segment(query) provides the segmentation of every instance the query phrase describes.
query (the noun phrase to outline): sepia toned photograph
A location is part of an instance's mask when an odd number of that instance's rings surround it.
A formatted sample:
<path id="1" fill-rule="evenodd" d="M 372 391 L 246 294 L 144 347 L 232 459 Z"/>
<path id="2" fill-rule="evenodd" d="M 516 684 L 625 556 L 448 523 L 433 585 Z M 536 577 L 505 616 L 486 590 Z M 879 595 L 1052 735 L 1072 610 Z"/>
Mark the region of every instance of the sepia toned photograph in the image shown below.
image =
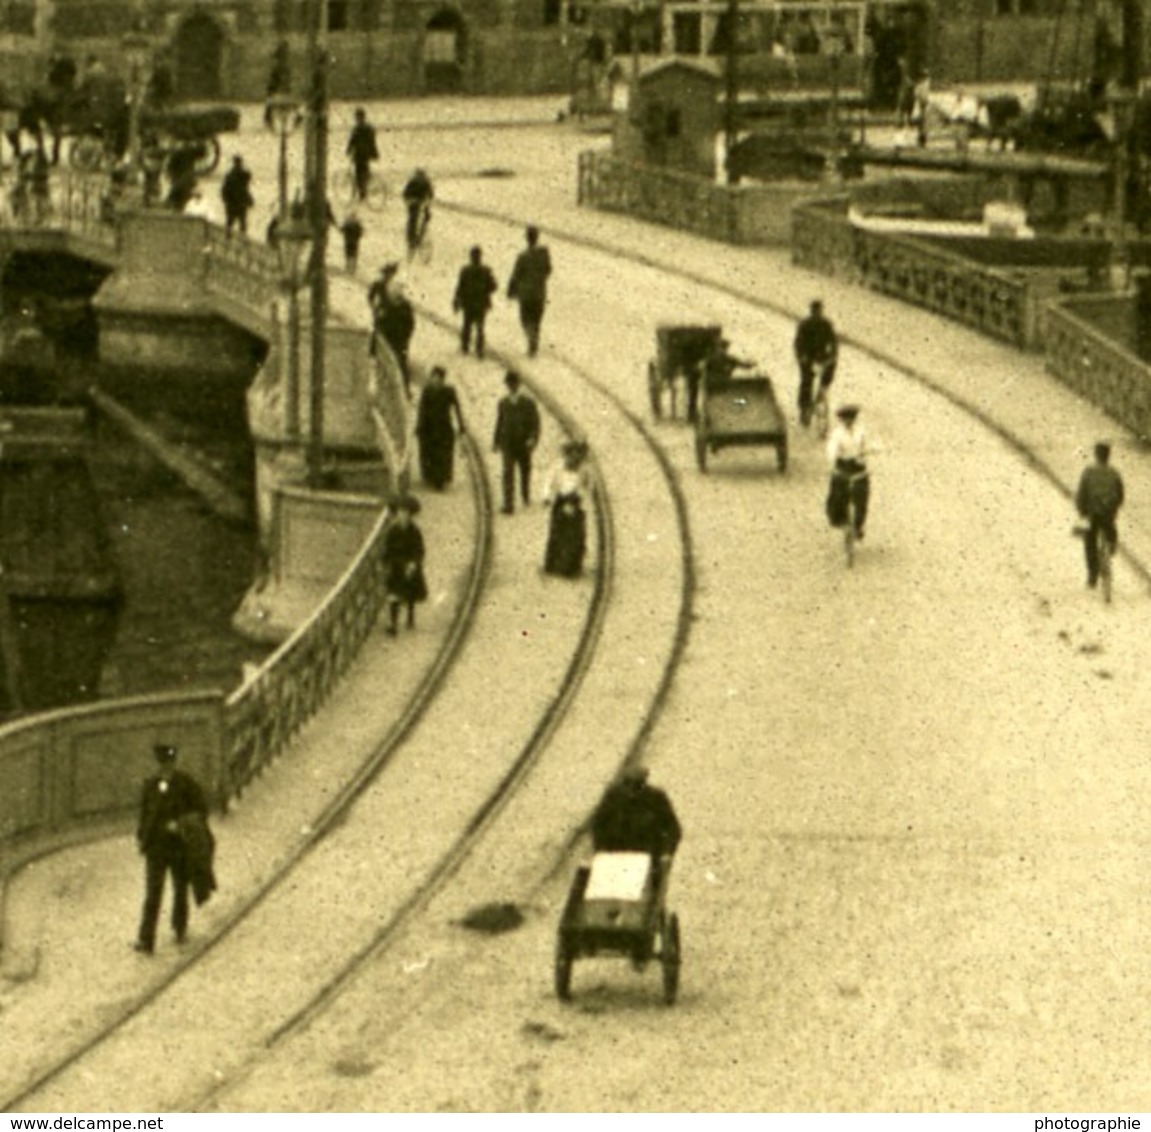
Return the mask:
<path id="1" fill-rule="evenodd" d="M 12 0 L 0 9 L 0 1105 L 6 1113 L 1125 1113 L 1151 1111 L 1150 904 L 1151 518 L 1151 10 L 1138 0 Z"/>

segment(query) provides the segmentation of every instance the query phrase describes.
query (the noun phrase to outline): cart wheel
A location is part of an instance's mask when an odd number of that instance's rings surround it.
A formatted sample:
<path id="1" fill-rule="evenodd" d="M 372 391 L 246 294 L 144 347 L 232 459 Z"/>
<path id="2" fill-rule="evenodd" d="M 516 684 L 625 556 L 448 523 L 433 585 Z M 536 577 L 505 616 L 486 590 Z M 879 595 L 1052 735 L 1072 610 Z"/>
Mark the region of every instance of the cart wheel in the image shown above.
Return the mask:
<path id="1" fill-rule="evenodd" d="M 777 463 L 779 472 L 783 473 L 786 471 L 788 459 L 788 445 L 786 439 L 782 439 L 777 446 Z"/>
<path id="2" fill-rule="evenodd" d="M 568 1002 L 571 998 L 570 990 L 573 960 L 565 941 L 562 936 L 557 938 L 554 973 L 555 991 L 558 999 L 563 1002 Z"/>
<path id="3" fill-rule="evenodd" d="M 104 163 L 104 148 L 101 139 L 85 135 L 77 138 L 73 141 L 69 153 L 69 162 L 72 167 L 79 170 L 88 172 L 100 170 Z"/>
<path id="4" fill-rule="evenodd" d="M 662 419 L 661 383 L 658 374 L 655 361 L 648 361 L 648 372 L 649 394 L 653 418 L 657 421 Z"/>
<path id="5" fill-rule="evenodd" d="M 221 147 L 217 137 L 213 136 L 203 141 L 204 151 L 197 159 L 195 163 L 195 170 L 197 174 L 202 176 L 212 173 L 218 166 L 221 154 Z"/>
<path id="6" fill-rule="evenodd" d="M 701 472 L 706 473 L 707 469 L 707 444 L 702 425 L 697 423 L 695 435 L 695 444 L 697 464 Z"/>
<path id="7" fill-rule="evenodd" d="M 666 1004 L 670 1006 L 675 1002 L 678 990 L 681 960 L 681 949 L 678 916 L 673 913 L 665 919 L 662 932 L 662 966 L 664 997 Z"/>

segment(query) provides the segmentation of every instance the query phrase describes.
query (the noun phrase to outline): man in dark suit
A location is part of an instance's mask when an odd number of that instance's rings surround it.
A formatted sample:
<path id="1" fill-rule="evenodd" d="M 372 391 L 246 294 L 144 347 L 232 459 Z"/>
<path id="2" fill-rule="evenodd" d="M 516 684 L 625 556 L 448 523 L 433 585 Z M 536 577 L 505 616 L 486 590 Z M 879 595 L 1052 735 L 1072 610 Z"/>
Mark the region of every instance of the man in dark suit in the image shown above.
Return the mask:
<path id="1" fill-rule="evenodd" d="M 527 247 L 516 259 L 509 281 L 507 293 L 509 298 L 518 302 L 521 322 L 527 341 L 528 356 L 535 356 L 538 352 L 541 325 L 547 298 L 548 280 L 552 270 L 549 249 L 539 243 L 539 229 L 530 225 L 526 230 Z"/>
<path id="2" fill-rule="evenodd" d="M 143 787 L 137 835 L 137 843 L 146 863 L 146 890 L 135 950 L 152 955 L 166 874 L 171 873 L 173 890 L 172 925 L 178 943 L 182 943 L 186 935 L 188 918 L 189 856 L 187 843 L 180 824 L 194 814 L 205 823 L 208 809 L 204 791 L 192 776 L 176 769 L 177 749 L 170 744 L 158 744 L 152 749 L 158 766 L 158 772 L 146 780 Z"/>
<path id="3" fill-rule="evenodd" d="M 526 506 L 530 501 L 530 490 L 532 454 L 539 440 L 540 418 L 537 405 L 523 390 L 520 376 L 514 371 L 507 371 L 505 382 L 508 392 L 499 402 L 492 449 L 502 454 L 503 514 L 514 513 L 515 483 L 515 470 L 519 468 L 522 500 Z"/>
<path id="4" fill-rule="evenodd" d="M 453 311 L 462 312 L 461 353 L 468 354 L 473 328 L 475 332 L 477 357 L 483 358 L 485 346 L 485 320 L 491 305 L 492 294 L 497 290 L 497 284 L 491 269 L 482 262 L 482 248 L 473 245 L 469 254 L 469 262 L 460 270 L 453 300 Z"/>

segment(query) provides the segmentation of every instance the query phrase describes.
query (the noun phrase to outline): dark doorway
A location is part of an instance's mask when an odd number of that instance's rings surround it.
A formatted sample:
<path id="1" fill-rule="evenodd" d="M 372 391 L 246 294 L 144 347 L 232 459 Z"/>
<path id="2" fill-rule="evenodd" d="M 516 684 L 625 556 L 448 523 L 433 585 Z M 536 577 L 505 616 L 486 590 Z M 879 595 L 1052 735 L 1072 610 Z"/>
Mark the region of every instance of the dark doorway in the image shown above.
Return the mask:
<path id="1" fill-rule="evenodd" d="M 449 93 L 458 91 L 462 88 L 463 63 L 465 52 L 465 26 L 459 11 L 445 8 L 433 15 L 426 25 L 423 55 L 425 90 L 429 93 Z"/>
<path id="2" fill-rule="evenodd" d="M 174 48 L 176 93 L 179 98 L 189 100 L 214 99 L 220 97 L 224 33 L 215 20 L 204 14 L 199 13 L 189 16 L 181 25 L 176 36 Z"/>

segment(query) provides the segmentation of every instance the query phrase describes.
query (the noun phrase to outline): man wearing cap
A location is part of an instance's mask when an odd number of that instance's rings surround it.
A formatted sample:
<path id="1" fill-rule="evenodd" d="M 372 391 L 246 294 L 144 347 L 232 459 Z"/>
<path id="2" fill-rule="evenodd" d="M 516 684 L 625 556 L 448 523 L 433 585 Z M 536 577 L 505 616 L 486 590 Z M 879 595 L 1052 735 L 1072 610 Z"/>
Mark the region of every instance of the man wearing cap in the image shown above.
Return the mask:
<path id="1" fill-rule="evenodd" d="M 1076 493 L 1076 505 L 1079 515 L 1090 522 L 1085 538 L 1085 551 L 1088 587 L 1096 587 L 1099 574 L 1098 537 L 1101 532 L 1107 540 L 1114 555 L 1118 541 L 1116 523 L 1118 511 L 1124 501 L 1124 483 L 1118 472 L 1110 465 L 1111 445 L 1106 441 L 1098 441 L 1094 447 L 1095 462 L 1083 470 Z"/>
<path id="2" fill-rule="evenodd" d="M 529 504 L 533 452 L 538 442 L 540 433 L 540 418 L 538 408 L 533 399 L 523 392 L 521 378 L 515 371 L 507 371 L 505 382 L 508 392 L 499 402 L 492 448 L 502 454 L 503 514 L 514 513 L 515 491 L 515 472 L 519 470 L 522 501 L 525 505 Z"/>
<path id="3" fill-rule="evenodd" d="M 649 784 L 647 768 L 639 766 L 626 768 L 617 781 L 608 787 L 595 812 L 592 822 L 593 846 L 597 852 L 646 852 L 657 858 L 674 855 L 682 836 L 682 829 L 669 798 L 664 791 Z"/>
<path id="4" fill-rule="evenodd" d="M 148 955 L 154 951 L 156 930 L 166 874 L 171 873 L 173 890 L 172 925 L 178 944 L 186 937 L 188 916 L 189 854 L 181 823 L 191 815 L 197 815 L 206 822 L 208 808 L 203 790 L 191 775 L 176 769 L 177 748 L 169 744 L 158 744 L 152 749 L 158 766 L 157 773 L 146 780 L 143 786 L 137 834 L 138 847 L 146 860 L 146 891 L 135 949 Z"/>

